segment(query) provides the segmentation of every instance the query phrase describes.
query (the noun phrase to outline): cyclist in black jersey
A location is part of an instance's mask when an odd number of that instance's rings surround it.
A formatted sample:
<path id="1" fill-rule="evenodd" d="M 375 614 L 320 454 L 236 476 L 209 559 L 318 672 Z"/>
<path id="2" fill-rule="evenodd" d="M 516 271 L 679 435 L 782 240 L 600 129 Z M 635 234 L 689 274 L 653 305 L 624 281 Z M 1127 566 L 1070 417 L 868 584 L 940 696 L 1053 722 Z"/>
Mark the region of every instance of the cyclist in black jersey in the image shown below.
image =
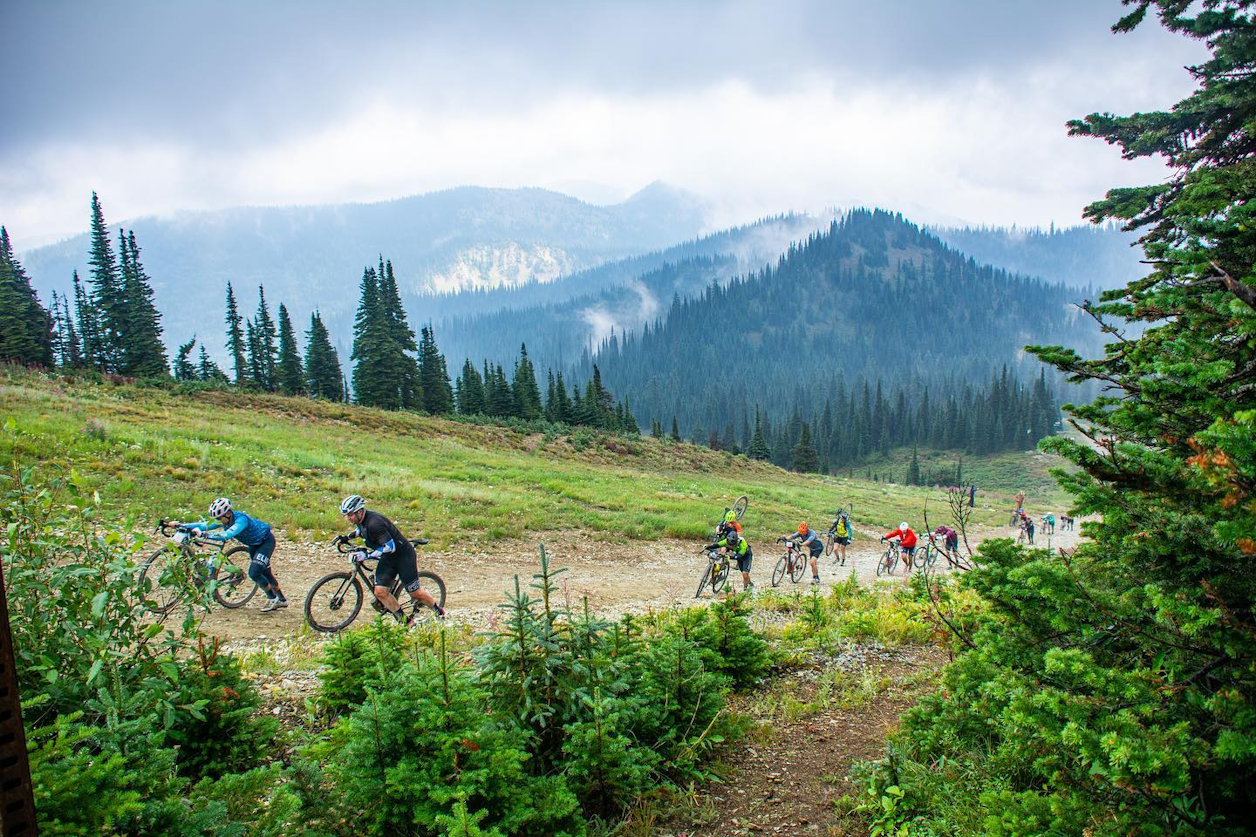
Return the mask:
<path id="1" fill-rule="evenodd" d="M 388 590 L 394 578 L 398 576 L 412 599 L 432 608 L 440 618 L 446 613 L 430 594 L 421 588 L 417 567 L 417 556 L 413 546 L 390 520 L 377 512 L 366 510 L 363 497 L 352 494 L 341 503 L 341 511 L 356 528 L 348 537 L 361 537 L 368 551 L 354 552 L 353 559 L 358 563 L 370 559 L 379 559 L 375 571 L 375 597 L 400 622 L 405 620 L 400 605 Z"/>

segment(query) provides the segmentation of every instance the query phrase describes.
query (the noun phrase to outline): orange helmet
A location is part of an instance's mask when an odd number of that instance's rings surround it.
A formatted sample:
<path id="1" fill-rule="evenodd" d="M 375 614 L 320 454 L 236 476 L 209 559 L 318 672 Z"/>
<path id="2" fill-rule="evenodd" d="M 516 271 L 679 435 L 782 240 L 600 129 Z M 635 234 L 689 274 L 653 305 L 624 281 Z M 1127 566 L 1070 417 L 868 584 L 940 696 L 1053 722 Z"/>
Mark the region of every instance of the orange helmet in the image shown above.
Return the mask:
<path id="1" fill-rule="evenodd" d="M 808 534 L 809 528 L 806 522 L 801 522 L 798 528 L 798 532 L 801 534 Z"/>

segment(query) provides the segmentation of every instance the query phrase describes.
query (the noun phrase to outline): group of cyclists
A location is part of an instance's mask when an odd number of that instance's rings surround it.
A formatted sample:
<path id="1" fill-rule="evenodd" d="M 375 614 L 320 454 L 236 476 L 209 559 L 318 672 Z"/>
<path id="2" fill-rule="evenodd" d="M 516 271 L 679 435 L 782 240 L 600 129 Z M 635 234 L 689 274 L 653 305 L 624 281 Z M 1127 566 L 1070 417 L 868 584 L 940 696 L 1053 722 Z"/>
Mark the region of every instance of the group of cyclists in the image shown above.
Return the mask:
<path id="1" fill-rule="evenodd" d="M 374 575 L 374 592 L 381 605 L 399 622 L 407 622 L 402 607 L 390 591 L 394 579 L 399 578 L 412 599 L 432 609 L 439 618 L 446 613 L 430 594 L 421 588 L 417 566 L 417 555 L 413 546 L 390 519 L 375 511 L 366 509 L 365 499 L 354 493 L 342 501 L 338 511 L 355 527 L 343 538 L 363 540 L 363 547 L 350 556 L 355 563 L 377 560 Z M 248 576 L 268 597 L 261 612 L 271 612 L 288 607 L 289 603 L 273 571 L 272 560 L 276 547 L 276 541 L 270 524 L 234 508 L 227 497 L 218 497 L 208 507 L 208 520 L 172 524 L 177 528 L 222 543 L 235 538 L 248 549 L 250 557 Z"/>
<path id="2" fill-rule="evenodd" d="M 750 576 L 753 551 L 734 512 L 729 510 L 717 527 L 714 539 L 704 547 L 704 551 L 717 549 L 725 552 L 736 564 L 742 576 L 743 590 L 752 590 L 754 586 Z M 813 586 L 821 583 L 819 560 L 826 550 L 825 537 L 803 520 L 795 531 L 779 537 L 776 543 L 792 543 L 808 554 Z M 845 566 L 847 562 L 847 549 L 853 537 L 853 525 L 847 510 L 840 510 L 825 534 L 831 538 L 837 566 Z M 905 520 L 898 528 L 882 536 L 881 542 L 897 541 L 904 573 L 910 575 L 919 538 Z M 959 547 L 959 533 L 944 525 L 936 528 L 930 536 L 951 569 L 961 566 Z"/>

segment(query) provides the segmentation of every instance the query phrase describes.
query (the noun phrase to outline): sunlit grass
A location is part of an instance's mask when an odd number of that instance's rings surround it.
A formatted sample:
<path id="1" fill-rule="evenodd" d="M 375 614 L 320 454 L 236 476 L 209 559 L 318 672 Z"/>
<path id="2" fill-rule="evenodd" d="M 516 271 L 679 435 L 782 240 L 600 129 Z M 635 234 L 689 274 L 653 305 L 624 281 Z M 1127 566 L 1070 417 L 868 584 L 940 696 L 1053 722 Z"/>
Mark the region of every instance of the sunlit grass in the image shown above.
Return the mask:
<path id="1" fill-rule="evenodd" d="M 10 370 L 0 373 L 0 411 L 16 428 L 0 435 L 0 453 L 53 474 L 75 470 L 114 512 L 142 520 L 198 517 L 214 496 L 228 495 L 237 506 L 298 536 L 321 538 L 345 527 L 337 506 L 344 494 L 359 493 L 410 531 L 430 538 L 439 546 L 465 538 L 528 538 L 540 532 L 578 530 L 604 539 L 702 538 L 727 504 L 744 492 L 752 501 L 744 523 L 751 537 L 764 538 L 791 531 L 803 520 L 826 527 L 838 504 L 854 503 L 856 529 L 872 534 L 905 518 L 919 526 L 926 491 L 854 479 L 798 475 L 764 464 L 690 445 L 650 439 L 599 439 L 578 451 L 563 437 L 545 438 L 504 428 L 292 398 L 215 392 L 184 396 L 160 389 L 85 382 Z M 978 510 L 976 522 L 1000 523 L 1011 496 L 996 502 L 997 513 Z M 941 512 L 942 498 L 936 494 L 930 506 Z"/>

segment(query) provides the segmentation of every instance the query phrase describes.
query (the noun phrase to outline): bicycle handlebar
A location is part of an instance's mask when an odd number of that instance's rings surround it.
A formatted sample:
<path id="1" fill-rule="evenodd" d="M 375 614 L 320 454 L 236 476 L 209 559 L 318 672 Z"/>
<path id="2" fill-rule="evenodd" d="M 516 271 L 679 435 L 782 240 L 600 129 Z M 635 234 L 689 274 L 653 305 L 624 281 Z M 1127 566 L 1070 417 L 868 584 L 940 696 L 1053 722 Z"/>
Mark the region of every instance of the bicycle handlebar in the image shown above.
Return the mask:
<path id="1" fill-rule="evenodd" d="M 332 542 L 341 554 L 349 554 L 364 550 L 359 546 L 353 545 L 351 536 L 345 535 L 340 535 L 334 538 Z M 423 538 L 415 538 L 410 542 L 415 545 L 427 545 L 430 540 Z"/>

